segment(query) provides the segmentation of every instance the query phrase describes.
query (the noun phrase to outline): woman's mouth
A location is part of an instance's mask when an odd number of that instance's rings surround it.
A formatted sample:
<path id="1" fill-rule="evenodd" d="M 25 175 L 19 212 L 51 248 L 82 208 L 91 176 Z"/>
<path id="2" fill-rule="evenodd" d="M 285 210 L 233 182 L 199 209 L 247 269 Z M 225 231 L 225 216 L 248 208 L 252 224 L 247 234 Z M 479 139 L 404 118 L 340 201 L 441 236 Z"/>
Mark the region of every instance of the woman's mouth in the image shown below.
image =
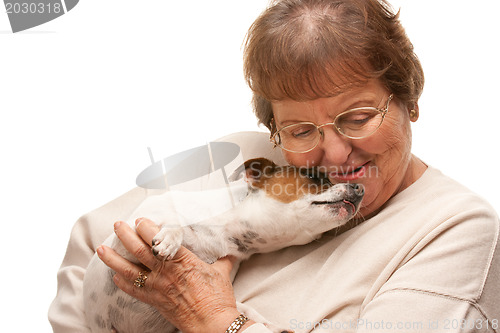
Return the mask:
<path id="1" fill-rule="evenodd" d="M 368 162 L 351 170 L 349 170 L 350 168 L 344 172 L 343 170 L 339 170 L 343 172 L 333 172 L 329 173 L 329 178 L 337 182 L 348 182 L 357 180 L 365 176 L 366 172 L 367 166 L 370 163 Z"/>

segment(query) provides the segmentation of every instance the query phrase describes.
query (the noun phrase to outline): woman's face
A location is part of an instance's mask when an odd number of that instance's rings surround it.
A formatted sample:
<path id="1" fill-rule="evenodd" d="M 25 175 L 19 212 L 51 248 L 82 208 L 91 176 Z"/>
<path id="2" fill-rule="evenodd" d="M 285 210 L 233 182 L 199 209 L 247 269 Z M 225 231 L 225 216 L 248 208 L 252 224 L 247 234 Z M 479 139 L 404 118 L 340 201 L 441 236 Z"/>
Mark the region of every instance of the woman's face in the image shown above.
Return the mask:
<path id="1" fill-rule="evenodd" d="M 411 131 L 408 110 L 402 109 L 398 100 L 393 99 L 390 103 L 385 119 L 378 130 L 370 136 L 362 139 L 350 139 L 341 135 L 331 126 L 323 126 L 324 136 L 315 149 L 306 153 L 292 153 L 283 150 L 286 160 L 293 165 L 303 167 L 319 166 L 329 174 L 329 178 L 332 183 L 343 183 L 348 182 L 364 184 L 365 188 L 365 195 L 360 212 L 361 216 L 367 217 L 377 211 L 388 199 L 408 186 L 417 179 L 414 164 L 419 163 L 411 154 Z M 273 111 L 277 129 L 293 123 L 307 121 L 312 122 L 319 125 L 332 122 L 338 114 L 349 109 L 366 106 L 384 108 L 390 94 L 378 80 L 371 80 L 366 84 L 352 88 L 333 97 L 325 98 L 302 102 L 287 100 L 272 102 Z"/>

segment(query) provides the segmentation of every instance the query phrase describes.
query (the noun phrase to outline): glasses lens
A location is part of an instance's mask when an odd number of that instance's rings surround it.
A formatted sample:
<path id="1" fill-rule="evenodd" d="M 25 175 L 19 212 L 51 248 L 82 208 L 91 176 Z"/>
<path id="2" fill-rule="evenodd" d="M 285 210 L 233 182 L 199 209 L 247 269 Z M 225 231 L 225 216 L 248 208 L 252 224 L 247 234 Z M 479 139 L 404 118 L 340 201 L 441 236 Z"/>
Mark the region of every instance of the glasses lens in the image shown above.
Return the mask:
<path id="1" fill-rule="evenodd" d="M 340 132 L 345 135 L 352 138 L 360 138 L 368 136 L 376 131 L 380 126 L 383 120 L 383 116 L 381 112 L 374 108 L 363 108 L 346 112 L 339 115 L 335 121 L 335 125 Z"/>
<path id="2" fill-rule="evenodd" d="M 277 134 L 278 138 L 277 143 L 283 149 L 295 152 L 303 152 L 311 149 L 315 147 L 318 142 L 320 137 L 319 132 L 315 125 L 311 123 L 299 123 L 287 126 L 286 126 L 280 130 Z"/>

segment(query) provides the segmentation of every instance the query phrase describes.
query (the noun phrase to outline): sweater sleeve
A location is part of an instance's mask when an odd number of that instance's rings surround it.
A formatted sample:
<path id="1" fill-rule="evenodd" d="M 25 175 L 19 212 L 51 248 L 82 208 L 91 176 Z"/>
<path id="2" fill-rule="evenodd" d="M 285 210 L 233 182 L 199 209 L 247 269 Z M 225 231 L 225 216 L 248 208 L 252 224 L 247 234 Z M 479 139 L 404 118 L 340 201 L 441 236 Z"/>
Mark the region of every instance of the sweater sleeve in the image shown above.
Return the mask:
<path id="1" fill-rule="evenodd" d="M 272 331 L 267 328 L 264 324 L 260 323 L 257 323 L 252 325 L 243 331 L 245 333 L 272 333 Z"/>
<path id="2" fill-rule="evenodd" d="M 113 231 L 113 222 L 125 219 L 142 202 L 146 195 L 146 191 L 140 188 L 136 188 L 102 207 L 83 216 L 76 222 L 72 230 L 64 259 L 57 274 L 57 293 L 49 308 L 48 317 L 54 333 L 89 333 L 90 331 L 86 323 L 83 302 L 83 280 L 87 266 L 94 254 L 96 249 Z"/>
<path id="3" fill-rule="evenodd" d="M 61 332 L 68 332 L 85 333 L 90 332 L 84 317 L 82 285 L 86 267 L 94 253 L 92 247 L 88 242 L 89 234 L 87 219 L 82 217 L 73 228 L 63 262 L 57 274 L 58 287 L 56 296 L 49 309 L 49 320 L 55 333 Z"/>

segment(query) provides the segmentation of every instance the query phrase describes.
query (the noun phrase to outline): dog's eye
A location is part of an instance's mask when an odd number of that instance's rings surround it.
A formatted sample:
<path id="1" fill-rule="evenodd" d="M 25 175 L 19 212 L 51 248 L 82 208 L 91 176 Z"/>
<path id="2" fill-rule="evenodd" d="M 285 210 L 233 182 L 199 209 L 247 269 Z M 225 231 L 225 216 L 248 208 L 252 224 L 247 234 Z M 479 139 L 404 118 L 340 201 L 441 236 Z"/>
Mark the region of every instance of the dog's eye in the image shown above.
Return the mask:
<path id="1" fill-rule="evenodd" d="M 321 178 L 316 175 L 312 174 L 308 174 L 307 177 L 312 180 L 320 182 L 318 181 L 321 181 Z"/>
<path id="2" fill-rule="evenodd" d="M 307 177 L 319 185 L 332 185 L 332 184 L 329 180 L 326 174 L 313 169 L 305 173 L 306 178 Z"/>
<path id="3" fill-rule="evenodd" d="M 321 185 L 333 185 L 330 181 L 328 177 L 325 175 L 323 175 L 323 176 L 319 178 L 321 183 Z"/>

